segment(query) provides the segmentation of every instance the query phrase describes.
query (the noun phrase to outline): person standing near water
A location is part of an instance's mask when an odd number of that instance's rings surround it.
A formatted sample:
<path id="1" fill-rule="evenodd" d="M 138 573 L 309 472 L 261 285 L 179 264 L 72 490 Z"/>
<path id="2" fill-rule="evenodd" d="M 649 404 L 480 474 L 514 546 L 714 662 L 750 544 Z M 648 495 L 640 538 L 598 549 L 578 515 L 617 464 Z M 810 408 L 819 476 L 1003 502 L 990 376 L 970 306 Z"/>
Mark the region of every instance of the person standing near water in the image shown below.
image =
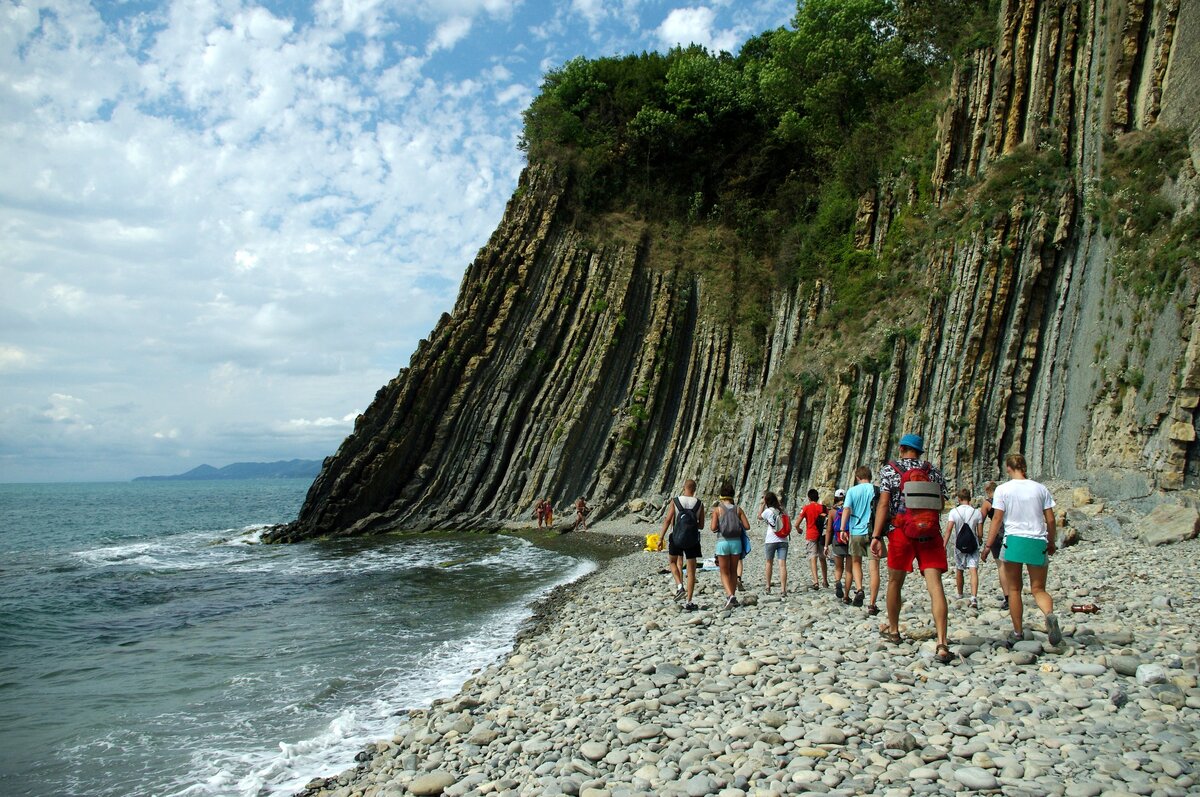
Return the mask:
<path id="1" fill-rule="evenodd" d="M 701 520 L 703 509 L 699 500 L 695 496 L 697 486 L 695 480 L 689 479 L 684 482 L 682 494 L 673 499 L 669 507 L 661 529 L 657 550 L 662 552 L 664 539 L 668 539 L 668 530 L 670 530 L 668 552 L 670 570 L 676 583 L 675 601 L 687 596 L 683 609 L 692 612 L 698 608 L 693 601 L 697 564 L 702 555 L 700 533 Z M 687 574 L 685 589 L 682 570 L 685 558 Z"/>
<path id="2" fill-rule="evenodd" d="M 1040 483 L 1026 478 L 1026 459 L 1020 454 L 1010 454 L 1005 461 L 1005 469 L 1011 479 L 995 489 L 993 504 L 994 511 L 984 556 L 1003 525 L 1005 538 L 1000 552 L 1001 566 L 1005 573 L 1013 631 L 1009 637 L 1010 644 L 1023 639 L 1023 608 L 1022 603 L 1023 565 L 1029 573 L 1031 591 L 1044 616 L 1050 644 L 1057 647 L 1062 641 L 1060 625 L 1054 610 L 1053 598 L 1045 589 L 1048 567 L 1048 557 L 1056 552 L 1056 523 L 1053 510 L 1055 503 L 1048 489 Z"/>
<path id="3" fill-rule="evenodd" d="M 710 529 L 719 535 L 715 552 L 723 587 L 727 598 L 724 608 L 730 609 L 738 605 L 736 594 L 738 583 L 737 569 L 744 550 L 743 536 L 749 529 L 750 525 L 743 510 L 735 504 L 733 482 L 728 480 L 721 483 L 719 504 L 712 509 Z"/>
<path id="4" fill-rule="evenodd" d="M 578 530 L 587 531 L 587 516 L 591 511 L 583 497 L 579 497 L 575 503 L 575 507 L 577 515 L 573 529 Z"/>

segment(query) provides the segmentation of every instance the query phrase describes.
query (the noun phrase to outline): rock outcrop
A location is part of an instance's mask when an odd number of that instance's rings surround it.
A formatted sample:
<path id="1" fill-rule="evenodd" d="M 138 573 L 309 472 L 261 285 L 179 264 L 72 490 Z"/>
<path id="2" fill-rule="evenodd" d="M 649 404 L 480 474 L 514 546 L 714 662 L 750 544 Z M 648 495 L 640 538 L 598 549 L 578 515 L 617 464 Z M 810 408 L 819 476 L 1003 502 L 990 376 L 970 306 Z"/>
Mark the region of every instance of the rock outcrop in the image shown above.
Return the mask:
<path id="1" fill-rule="evenodd" d="M 997 476 L 1005 453 L 1023 450 L 1036 477 L 1089 482 L 1097 496 L 1117 501 L 1200 484 L 1197 408 L 1200 403 L 1200 314 L 1196 313 L 1195 238 L 1180 242 L 1189 266 L 1149 292 L 1130 287 L 1121 228 L 1106 229 L 1094 211 L 1113 138 L 1168 126 L 1186 129 L 1190 159 L 1163 182 L 1179 217 L 1196 212 L 1199 182 L 1200 3 L 1095 0 L 1089 3 L 1005 0 L 996 45 L 976 51 L 952 76 L 937 133 L 937 159 L 930 178 L 937 211 L 952 219 L 956 208 L 994 203 L 986 224 L 967 214 L 919 250 L 932 289 L 903 312 L 903 327 L 885 337 L 885 355 L 873 362 L 861 354 L 880 341 L 841 340 L 831 355 L 828 319 L 833 288 L 818 279 L 761 296 L 770 318 L 761 340 L 747 345 L 720 311 L 723 288 L 688 271 L 684 252 L 647 225 L 619 217 L 583 228 L 564 208 L 561 177 L 542 165 L 528 167 L 500 225 L 466 273 L 457 302 L 396 378 L 383 387 L 314 483 L 297 521 L 269 535 L 276 540 L 409 529 L 493 526 L 529 514 L 535 499 L 548 496 L 560 508 L 585 495 L 603 516 L 637 498 L 658 506 L 689 475 L 709 494 L 721 476 L 731 475 L 745 496 L 770 488 L 797 500 L 811 484 L 830 491 L 862 463 L 877 469 L 903 431 L 919 431 L 952 481 L 969 486 Z M 914 196 L 910 176 L 898 175 L 861 198 L 855 245 L 876 251 Z M 989 194 L 1002 163 L 1038 184 L 1037 193 Z M 795 365 L 820 361 L 820 379 Z"/>

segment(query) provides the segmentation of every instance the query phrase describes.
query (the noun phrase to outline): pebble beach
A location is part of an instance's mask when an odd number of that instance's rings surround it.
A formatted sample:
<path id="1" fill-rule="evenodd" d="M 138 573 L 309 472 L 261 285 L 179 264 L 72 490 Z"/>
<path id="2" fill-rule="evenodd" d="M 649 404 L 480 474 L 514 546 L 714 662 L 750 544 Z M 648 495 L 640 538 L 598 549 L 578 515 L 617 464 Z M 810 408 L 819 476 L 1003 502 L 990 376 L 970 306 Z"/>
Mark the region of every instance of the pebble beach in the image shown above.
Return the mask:
<path id="1" fill-rule="evenodd" d="M 1039 612 L 1026 600 L 1027 639 L 1010 649 L 1003 640 L 1012 627 L 1000 604 L 994 563 L 982 565 L 979 609 L 954 598 L 952 574 L 946 574 L 953 664 L 936 662 L 928 596 L 920 580 L 906 582 L 900 645 L 879 638 L 879 618 L 835 601 L 832 589 L 811 592 L 802 543 L 791 545 L 789 596 L 764 591 L 761 531 L 755 523 L 753 552 L 746 559 L 742 605 L 726 612 L 717 572 L 699 572 L 695 613 L 676 603 L 664 553 L 633 552 L 551 595 L 508 656 L 473 675 L 456 697 L 399 717 L 395 734 L 359 753 L 357 767 L 307 784 L 306 797 L 401 797 L 405 795 L 669 795 L 878 794 L 885 795 L 997 793 L 1008 795 L 1185 795 L 1200 792 L 1200 620 L 1199 539 L 1152 548 L 1114 534 L 1086 540 L 1053 556 L 1048 585 L 1063 623 L 1064 643 L 1052 649 Z M 641 537 L 656 527 L 607 522 L 591 532 Z M 1070 604 L 1099 604 L 1097 614 L 1071 614 Z M 713 538 L 705 535 L 705 556 L 711 556 Z"/>

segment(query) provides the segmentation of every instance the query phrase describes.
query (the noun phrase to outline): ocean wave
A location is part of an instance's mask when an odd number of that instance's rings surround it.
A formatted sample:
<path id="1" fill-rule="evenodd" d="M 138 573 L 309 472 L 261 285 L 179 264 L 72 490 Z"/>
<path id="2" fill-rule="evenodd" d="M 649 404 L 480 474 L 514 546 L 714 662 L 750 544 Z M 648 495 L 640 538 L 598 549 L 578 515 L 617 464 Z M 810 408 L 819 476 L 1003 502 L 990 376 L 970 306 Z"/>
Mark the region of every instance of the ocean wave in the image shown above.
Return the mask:
<path id="1" fill-rule="evenodd" d="M 596 569 L 594 561 L 570 559 L 571 567 L 521 602 L 482 617 L 474 633 L 466 637 L 442 641 L 402 667 L 392 669 L 380 685 L 352 705 L 343 708 L 312 736 L 293 741 L 277 741 L 274 751 L 256 755 L 230 750 L 197 750 L 193 756 L 194 769 L 190 783 L 177 785 L 176 797 L 209 797 L 213 795 L 235 794 L 245 796 L 294 794 L 315 776 L 333 774 L 353 765 L 354 756 L 368 744 L 390 737 L 398 724 L 397 715 L 400 711 L 428 707 L 433 701 L 454 696 L 466 680 L 510 650 L 519 628 L 531 617 L 533 605 L 556 587 L 579 579 Z M 324 698 L 341 692 L 346 680 L 333 675 L 319 695 Z M 563 558 L 555 553 L 554 560 L 561 565 Z"/>

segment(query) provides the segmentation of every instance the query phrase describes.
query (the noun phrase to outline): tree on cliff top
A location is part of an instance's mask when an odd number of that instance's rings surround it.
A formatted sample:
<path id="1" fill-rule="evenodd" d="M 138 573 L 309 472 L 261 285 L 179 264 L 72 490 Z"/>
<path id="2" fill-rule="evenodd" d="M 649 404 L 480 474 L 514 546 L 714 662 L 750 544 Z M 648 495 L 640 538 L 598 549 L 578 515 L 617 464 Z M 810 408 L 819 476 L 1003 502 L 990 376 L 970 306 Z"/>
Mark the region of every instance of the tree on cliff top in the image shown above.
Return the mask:
<path id="1" fill-rule="evenodd" d="M 698 46 L 614 58 L 574 59 L 547 74 L 540 94 L 526 112 L 522 142 L 531 162 L 556 164 L 569 170 L 575 203 L 592 211 L 631 206 L 660 218 L 695 216 L 698 207 L 728 212 L 740 203 L 765 207 L 778 204 L 776 195 L 784 182 L 800 183 L 810 195 L 836 171 L 873 171 L 872 152 L 860 153 L 844 164 L 848 141 L 857 147 L 885 122 L 891 107 L 925 87 L 963 36 L 960 29 L 948 27 L 946 20 L 962 20 L 987 8 L 986 0 L 808 0 L 800 2 L 791 28 L 768 31 L 747 41 L 737 56 L 710 53 Z M 787 215 L 806 215 L 812 207 L 795 207 L 793 190 Z"/>

